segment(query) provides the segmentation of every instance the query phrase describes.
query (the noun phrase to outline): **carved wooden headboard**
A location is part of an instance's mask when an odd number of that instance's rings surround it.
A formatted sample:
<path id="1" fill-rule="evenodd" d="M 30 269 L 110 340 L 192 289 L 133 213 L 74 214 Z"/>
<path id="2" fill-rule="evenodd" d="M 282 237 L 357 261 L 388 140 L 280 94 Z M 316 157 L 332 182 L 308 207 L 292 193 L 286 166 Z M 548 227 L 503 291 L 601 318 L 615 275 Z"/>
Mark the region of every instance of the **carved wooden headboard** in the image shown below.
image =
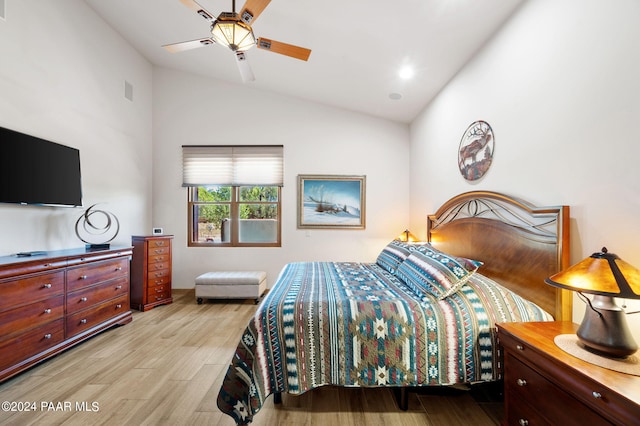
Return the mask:
<path id="1" fill-rule="evenodd" d="M 444 203 L 435 214 L 428 216 L 427 240 L 444 252 L 485 262 L 478 271 L 537 304 L 552 314 L 556 320 L 572 320 L 572 293 L 544 284 L 544 279 L 569 266 L 569 206 L 536 207 L 524 201 L 502 194 L 485 191 L 474 191 L 461 194 Z"/>

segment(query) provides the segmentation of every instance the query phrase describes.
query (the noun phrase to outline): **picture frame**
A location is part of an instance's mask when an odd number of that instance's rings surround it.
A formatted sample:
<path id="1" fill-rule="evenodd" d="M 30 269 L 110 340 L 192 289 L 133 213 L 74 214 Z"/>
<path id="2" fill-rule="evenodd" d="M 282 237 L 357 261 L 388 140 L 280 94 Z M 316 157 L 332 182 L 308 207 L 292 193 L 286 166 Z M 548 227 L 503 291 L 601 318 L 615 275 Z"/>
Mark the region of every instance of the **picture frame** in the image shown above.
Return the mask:
<path id="1" fill-rule="evenodd" d="M 366 176 L 362 175 L 298 175 L 298 229 L 366 229 Z"/>
<path id="2" fill-rule="evenodd" d="M 470 124 L 465 131 L 461 139 L 458 151 L 458 167 L 462 176 L 468 181 L 475 181 L 481 179 L 489 169 L 492 163 L 494 148 L 494 135 L 492 127 L 485 121 L 479 120 Z"/>

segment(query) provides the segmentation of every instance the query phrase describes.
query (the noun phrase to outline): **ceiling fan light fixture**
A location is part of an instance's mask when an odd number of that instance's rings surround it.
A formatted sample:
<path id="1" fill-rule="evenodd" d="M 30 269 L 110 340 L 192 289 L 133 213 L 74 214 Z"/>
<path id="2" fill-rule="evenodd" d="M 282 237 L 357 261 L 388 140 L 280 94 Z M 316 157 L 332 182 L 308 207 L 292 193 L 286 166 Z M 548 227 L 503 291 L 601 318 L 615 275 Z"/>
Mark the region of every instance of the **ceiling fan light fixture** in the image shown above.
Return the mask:
<path id="1" fill-rule="evenodd" d="M 213 24 L 211 29 L 211 33 L 216 42 L 229 48 L 233 51 L 246 51 L 256 44 L 256 40 L 251 27 L 243 22 L 238 17 L 234 12 L 233 14 L 221 14 Z"/>

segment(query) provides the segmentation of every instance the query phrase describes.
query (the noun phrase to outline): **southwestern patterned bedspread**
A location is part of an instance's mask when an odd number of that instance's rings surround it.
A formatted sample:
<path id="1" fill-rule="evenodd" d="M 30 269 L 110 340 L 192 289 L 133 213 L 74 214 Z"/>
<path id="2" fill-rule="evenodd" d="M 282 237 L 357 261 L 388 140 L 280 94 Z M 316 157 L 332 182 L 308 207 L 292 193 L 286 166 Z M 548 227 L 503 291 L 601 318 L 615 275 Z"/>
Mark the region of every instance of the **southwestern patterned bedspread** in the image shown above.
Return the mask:
<path id="1" fill-rule="evenodd" d="M 446 385 L 497 380 L 496 345 L 493 331 L 495 322 L 553 320 L 548 313 L 478 273 L 467 276 L 458 291 L 440 298 L 426 291 L 420 292 L 405 283 L 412 271 L 406 270 L 404 279 L 377 264 L 334 262 L 305 262 L 286 265 L 271 290 L 260 305 L 242 336 L 225 378 L 217 400 L 218 407 L 240 424 L 250 423 L 270 394 L 277 392 L 300 394 L 322 385 L 359 386 L 407 386 Z"/>

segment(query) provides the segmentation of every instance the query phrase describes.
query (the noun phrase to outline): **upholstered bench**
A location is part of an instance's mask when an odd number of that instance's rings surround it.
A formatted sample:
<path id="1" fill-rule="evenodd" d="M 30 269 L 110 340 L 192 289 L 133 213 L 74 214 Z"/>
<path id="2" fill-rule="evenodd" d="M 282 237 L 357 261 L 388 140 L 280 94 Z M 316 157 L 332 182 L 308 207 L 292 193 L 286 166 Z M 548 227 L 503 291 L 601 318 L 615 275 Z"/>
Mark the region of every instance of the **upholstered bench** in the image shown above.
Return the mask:
<path id="1" fill-rule="evenodd" d="M 240 299 L 253 298 L 257 304 L 266 289 L 266 272 L 260 271 L 218 271 L 205 273 L 195 278 L 195 295 L 198 304 L 202 304 L 203 299 Z"/>

